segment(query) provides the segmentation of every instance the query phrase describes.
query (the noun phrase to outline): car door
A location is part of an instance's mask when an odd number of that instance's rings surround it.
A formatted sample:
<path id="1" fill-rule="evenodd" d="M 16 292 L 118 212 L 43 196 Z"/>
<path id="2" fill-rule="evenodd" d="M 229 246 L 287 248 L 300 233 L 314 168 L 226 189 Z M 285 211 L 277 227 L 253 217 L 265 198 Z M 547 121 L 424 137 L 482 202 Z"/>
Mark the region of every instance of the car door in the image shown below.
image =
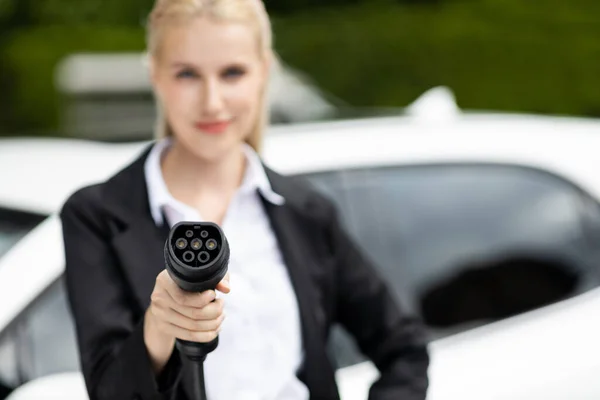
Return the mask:
<path id="1" fill-rule="evenodd" d="M 542 170 L 502 164 L 429 164 L 423 165 L 348 169 L 302 175 L 336 203 L 348 229 L 358 244 L 374 262 L 389 283 L 398 300 L 407 308 L 421 316 L 427 325 L 432 340 L 442 338 L 537 309 L 576 295 L 598 286 L 600 214 L 598 202 L 572 183 Z M 340 367 L 352 365 L 364 359 L 349 336 L 337 326 L 332 337 L 331 348 Z"/>
<path id="2" fill-rule="evenodd" d="M 44 216 L 33 213 L 29 213 L 4 207 L 0 207 L 0 259 L 23 237 L 40 223 L 44 220 Z M 20 376 L 21 372 L 19 360 L 19 355 L 20 351 L 17 331 L 14 327 L 0 332 L 0 399 L 5 397 L 9 392 L 17 386 L 21 380 Z M 10 303 L 2 306 L 4 307 L 10 307 Z"/>

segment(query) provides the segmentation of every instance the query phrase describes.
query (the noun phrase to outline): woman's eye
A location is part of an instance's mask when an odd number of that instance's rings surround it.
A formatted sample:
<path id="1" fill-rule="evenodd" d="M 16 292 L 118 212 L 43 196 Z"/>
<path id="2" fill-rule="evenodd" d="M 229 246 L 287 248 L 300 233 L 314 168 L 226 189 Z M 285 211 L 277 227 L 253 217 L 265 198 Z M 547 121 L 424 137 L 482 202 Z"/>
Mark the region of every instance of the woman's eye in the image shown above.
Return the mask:
<path id="1" fill-rule="evenodd" d="M 193 78 L 197 77 L 197 74 L 192 70 L 181 70 L 183 71 L 178 72 L 176 76 L 178 79 L 182 79 Z"/>
<path id="2" fill-rule="evenodd" d="M 232 67 L 224 71 L 223 76 L 226 79 L 235 79 L 240 77 L 244 75 L 246 71 L 242 68 L 238 67 Z"/>

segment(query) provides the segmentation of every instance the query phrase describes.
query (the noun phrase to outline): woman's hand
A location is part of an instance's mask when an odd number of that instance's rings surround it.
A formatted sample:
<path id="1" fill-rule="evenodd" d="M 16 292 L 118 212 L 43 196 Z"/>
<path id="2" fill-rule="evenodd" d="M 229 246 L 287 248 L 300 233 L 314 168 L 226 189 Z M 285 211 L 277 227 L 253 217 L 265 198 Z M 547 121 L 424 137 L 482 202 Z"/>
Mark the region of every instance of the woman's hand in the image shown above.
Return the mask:
<path id="1" fill-rule="evenodd" d="M 176 338 L 196 342 L 206 343 L 216 338 L 224 317 L 222 299 L 216 299 L 216 291 L 210 290 L 199 293 L 187 292 L 179 288 L 164 269 L 157 277 L 154 289 L 151 296 L 151 302 L 145 314 L 144 327 L 144 339 L 152 364 L 154 372 L 158 375 L 167 363 L 172 353 Z M 229 293 L 229 273 L 218 285 L 216 290 L 225 293 Z"/>

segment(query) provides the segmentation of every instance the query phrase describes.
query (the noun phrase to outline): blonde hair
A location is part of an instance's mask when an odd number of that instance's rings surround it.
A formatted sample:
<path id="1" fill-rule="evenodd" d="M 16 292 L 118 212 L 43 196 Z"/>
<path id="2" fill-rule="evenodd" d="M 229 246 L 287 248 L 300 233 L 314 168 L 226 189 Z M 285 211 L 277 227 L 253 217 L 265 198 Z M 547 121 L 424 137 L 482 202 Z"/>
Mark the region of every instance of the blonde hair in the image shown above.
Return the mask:
<path id="1" fill-rule="evenodd" d="M 161 33 L 163 29 L 170 24 L 200 16 L 208 16 L 220 21 L 237 22 L 246 23 L 256 31 L 262 57 L 266 57 L 272 54 L 273 39 L 270 21 L 262 0 L 156 0 L 154 7 L 150 14 L 147 27 L 147 43 L 149 56 L 155 56 L 159 50 Z M 246 142 L 258 152 L 261 147 L 264 130 L 268 122 L 269 114 L 267 95 L 268 78 L 266 80 L 260 100 L 262 104 L 254 127 L 246 138 Z M 157 99 L 157 117 L 155 131 L 155 137 L 159 139 L 174 135 L 171 128 L 163 113 L 162 106 Z"/>

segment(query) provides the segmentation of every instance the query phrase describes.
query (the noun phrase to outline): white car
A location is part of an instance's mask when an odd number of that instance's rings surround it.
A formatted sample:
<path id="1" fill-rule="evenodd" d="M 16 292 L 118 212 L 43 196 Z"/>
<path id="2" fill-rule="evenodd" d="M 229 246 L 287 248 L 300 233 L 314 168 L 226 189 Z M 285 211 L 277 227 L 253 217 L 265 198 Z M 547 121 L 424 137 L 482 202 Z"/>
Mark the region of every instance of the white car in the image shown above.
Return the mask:
<path id="1" fill-rule="evenodd" d="M 600 230 L 600 121 L 582 119 L 490 114 L 460 114 L 447 107 L 437 118 L 420 118 L 418 110 L 410 116 L 330 122 L 271 128 L 263 154 L 266 164 L 284 174 L 303 175 L 336 201 L 348 228 L 378 266 L 402 303 L 421 315 L 432 330 L 429 400 L 600 399 L 600 390 Z M 105 179 L 137 156 L 147 143 L 111 144 L 59 139 L 0 140 L 0 332 L 0 384 L 17 389 L 7 398 L 14 400 L 54 398 L 86 400 L 85 386 L 79 373 L 74 334 L 61 279 L 64 268 L 61 228 L 56 214 L 66 197 L 80 186 Z M 335 329 L 330 347 L 339 364 L 337 374 L 342 400 L 364 400 L 377 373 L 341 329 Z"/>

